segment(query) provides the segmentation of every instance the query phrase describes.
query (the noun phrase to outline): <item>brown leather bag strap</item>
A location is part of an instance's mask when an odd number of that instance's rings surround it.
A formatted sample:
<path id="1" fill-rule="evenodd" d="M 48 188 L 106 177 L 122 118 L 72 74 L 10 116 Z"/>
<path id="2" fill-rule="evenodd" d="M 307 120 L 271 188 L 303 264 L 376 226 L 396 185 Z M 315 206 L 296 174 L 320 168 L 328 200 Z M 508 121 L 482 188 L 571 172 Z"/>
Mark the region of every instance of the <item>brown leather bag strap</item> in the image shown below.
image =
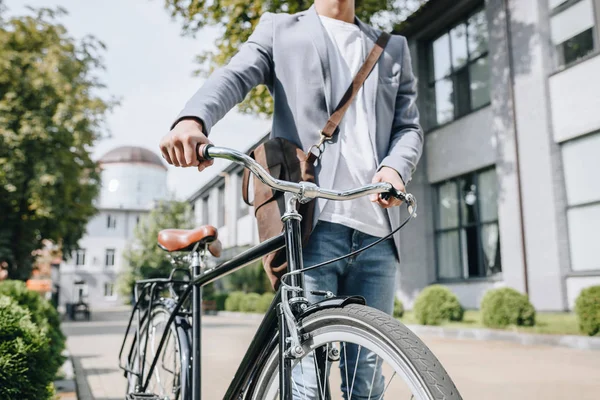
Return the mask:
<path id="1" fill-rule="evenodd" d="M 242 183 L 242 197 L 244 202 L 249 206 L 253 206 L 252 202 L 249 202 L 249 188 L 250 172 L 246 167 L 243 172 Z"/>
<path id="2" fill-rule="evenodd" d="M 379 59 L 391 36 L 388 32 L 382 32 L 364 63 L 357 73 L 335 110 L 330 117 L 322 131 L 322 134 L 330 138 L 334 135 L 345 113 L 360 89 L 372 71 Z"/>

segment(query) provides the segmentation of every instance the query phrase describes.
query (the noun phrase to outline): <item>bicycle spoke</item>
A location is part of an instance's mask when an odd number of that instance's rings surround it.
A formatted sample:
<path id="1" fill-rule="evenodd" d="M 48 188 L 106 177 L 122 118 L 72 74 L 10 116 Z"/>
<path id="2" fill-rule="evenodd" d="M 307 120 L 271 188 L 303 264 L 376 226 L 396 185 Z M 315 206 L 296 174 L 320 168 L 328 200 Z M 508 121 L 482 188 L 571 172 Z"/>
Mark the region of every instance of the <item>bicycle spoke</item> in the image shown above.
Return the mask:
<path id="1" fill-rule="evenodd" d="M 386 386 L 384 390 L 384 391 L 379 398 L 379 400 L 381 400 L 383 397 L 385 393 L 389 387 L 389 384 L 390 386 L 392 380 L 396 374 L 395 370 L 394 373 L 390 379 L 390 380 Z"/>
<path id="2" fill-rule="evenodd" d="M 348 363 L 346 349 L 346 342 L 343 342 L 344 358 L 344 366 L 346 378 L 346 391 L 347 389 L 349 380 L 348 375 Z"/>
<path id="3" fill-rule="evenodd" d="M 353 374 L 353 379 L 352 384 L 350 388 L 350 392 L 349 399 L 353 398 L 352 397 L 353 389 L 355 381 L 357 370 L 358 369 L 357 367 L 359 360 L 360 353 L 362 348 L 362 346 L 359 346 L 356 358 L 354 371 Z"/>
<path id="4" fill-rule="evenodd" d="M 377 367 L 380 358 L 378 355 L 377 357 L 374 370 L 373 369 L 373 374 L 370 388 L 369 395 L 368 399 L 370 400 L 372 394 L 374 383 L 375 378 L 378 366 Z M 383 364 L 383 359 L 382 362 Z"/>
<path id="5" fill-rule="evenodd" d="M 318 388 L 319 394 L 320 392 L 323 399 L 325 395 L 324 393 L 325 393 L 323 389 L 321 384 L 320 373 L 318 365 L 318 363 L 316 355 L 316 350 L 313 350 L 313 361 L 315 365 L 315 369 L 317 378 Z"/>
<path id="6" fill-rule="evenodd" d="M 302 378 L 304 393 L 304 399 L 307 400 L 306 393 L 306 385 L 304 377 L 303 363 L 301 359 L 300 363 Z"/>

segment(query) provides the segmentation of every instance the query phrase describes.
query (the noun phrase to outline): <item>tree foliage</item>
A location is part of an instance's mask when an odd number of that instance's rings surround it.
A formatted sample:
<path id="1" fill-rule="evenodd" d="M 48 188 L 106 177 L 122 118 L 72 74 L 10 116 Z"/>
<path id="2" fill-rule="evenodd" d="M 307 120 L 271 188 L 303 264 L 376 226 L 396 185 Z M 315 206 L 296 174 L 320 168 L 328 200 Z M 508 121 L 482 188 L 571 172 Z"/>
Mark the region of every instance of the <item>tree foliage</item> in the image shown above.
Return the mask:
<path id="1" fill-rule="evenodd" d="M 31 15 L 6 18 L 0 4 L 0 264 L 8 266 L 10 278 L 25 279 L 29 276 L 32 262 L 32 252 L 42 247 L 42 240 L 46 239 L 61 244 L 65 255 L 75 248 L 89 219 L 96 212 L 92 202 L 98 191 L 99 181 L 97 166 L 90 156 L 90 148 L 102 131 L 104 117 L 111 104 L 100 97 L 97 90 L 103 87 L 94 73 L 103 66 L 99 55 L 104 46 L 91 36 L 78 41 L 69 36 L 64 26 L 56 21 L 65 10 L 33 9 Z"/>
<path id="2" fill-rule="evenodd" d="M 216 68 L 226 64 L 248 38 L 257 24 L 262 14 L 266 12 L 281 13 L 296 13 L 307 9 L 313 4 L 313 0 L 296 0 L 292 1 L 278 0 L 164 0 L 167 11 L 174 17 L 180 19 L 183 23 L 183 32 L 189 34 L 194 34 L 204 27 L 211 26 L 217 27 L 221 33 L 215 41 L 214 48 L 199 55 L 197 59 L 200 65 L 198 72 L 206 76 Z M 356 0 L 356 14 L 362 21 L 390 30 L 392 26 L 400 21 L 422 4 L 427 0 Z M 261 85 L 253 90 L 239 107 L 240 111 L 265 116 L 272 114 L 272 100 L 267 89 Z"/>
<path id="3" fill-rule="evenodd" d="M 146 216 L 141 219 L 134 232 L 134 240 L 123 253 L 126 265 L 119 280 L 119 292 L 126 296 L 130 295 L 135 280 L 162 277 L 167 277 L 173 267 L 171 254 L 161 249 L 157 244 L 158 234 L 160 230 L 169 228 L 186 229 L 192 228 L 193 217 L 190 204 L 186 202 L 174 201 L 162 201 Z"/>

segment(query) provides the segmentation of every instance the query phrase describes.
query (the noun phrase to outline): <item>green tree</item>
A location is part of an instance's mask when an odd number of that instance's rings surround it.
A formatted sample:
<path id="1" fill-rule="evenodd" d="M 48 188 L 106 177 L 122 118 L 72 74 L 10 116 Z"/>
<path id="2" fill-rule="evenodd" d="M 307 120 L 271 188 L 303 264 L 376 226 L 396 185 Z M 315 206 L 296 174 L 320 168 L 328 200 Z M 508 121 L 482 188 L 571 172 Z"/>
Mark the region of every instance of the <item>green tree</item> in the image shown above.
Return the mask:
<path id="1" fill-rule="evenodd" d="M 261 261 L 257 261 L 250 265 L 249 265 L 229 275 L 224 278 L 224 286 L 227 291 L 241 291 L 247 293 L 258 293 L 260 294 L 272 291 L 269 279 L 264 271 Z"/>
<path id="2" fill-rule="evenodd" d="M 173 266 L 170 253 L 161 249 L 157 244 L 157 238 L 160 230 L 169 228 L 186 229 L 192 228 L 193 215 L 189 203 L 177 201 L 164 201 L 159 203 L 149 214 L 141 219 L 134 232 L 134 240 L 128 246 L 124 253 L 124 258 L 127 264 L 119 280 L 119 292 L 125 296 L 129 296 L 135 280 L 168 276 Z"/>
<path id="3" fill-rule="evenodd" d="M 166 9 L 173 17 L 183 21 L 183 29 L 184 33 L 193 35 L 203 28 L 209 26 L 218 27 L 220 34 L 214 42 L 215 49 L 206 51 L 198 56 L 197 60 L 200 65 L 198 73 L 205 76 L 218 67 L 226 64 L 248 38 L 257 24 L 262 14 L 266 12 L 281 13 L 279 12 L 295 13 L 305 10 L 313 4 L 314 0 L 295 0 L 291 1 L 277 0 L 164 0 Z M 356 0 L 356 14 L 363 21 L 385 29 L 389 30 L 427 0 Z M 261 85 L 250 92 L 245 101 L 239 105 L 239 111 L 266 116 L 272 113 L 272 100 L 266 87 Z"/>
<path id="4" fill-rule="evenodd" d="M 103 130 L 103 121 L 112 101 L 103 100 L 98 93 L 102 86 L 95 74 L 102 66 L 99 54 L 105 47 L 91 36 L 78 41 L 69 36 L 64 26 L 56 21 L 65 11 L 61 9 L 53 10 L 47 9 L 31 10 L 31 15 L 6 18 L 0 3 L 0 265 L 8 266 L 9 278 L 25 279 L 31 274 L 32 252 L 42 247 L 42 240 L 47 239 L 60 244 L 66 256 L 76 247 L 89 219 L 96 212 L 92 202 L 98 192 L 99 182 L 96 163 L 90 158 L 90 148 Z"/>

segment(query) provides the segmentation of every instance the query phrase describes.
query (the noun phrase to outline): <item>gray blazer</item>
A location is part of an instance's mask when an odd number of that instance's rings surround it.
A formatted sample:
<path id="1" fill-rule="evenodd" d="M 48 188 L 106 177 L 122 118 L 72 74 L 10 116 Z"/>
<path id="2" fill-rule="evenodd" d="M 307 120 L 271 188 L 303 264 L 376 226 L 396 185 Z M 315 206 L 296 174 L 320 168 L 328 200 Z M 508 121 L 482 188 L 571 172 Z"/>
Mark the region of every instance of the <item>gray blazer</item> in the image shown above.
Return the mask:
<path id="1" fill-rule="evenodd" d="M 189 101 L 177 119 L 193 117 L 202 120 L 207 136 L 215 123 L 243 99 L 252 88 L 260 84 L 267 86 L 274 99 L 274 110 L 271 136 L 286 138 L 306 150 L 319 141 L 319 134 L 336 106 L 331 99 L 332 86 L 326 40 L 327 34 L 313 6 L 307 10 L 294 15 L 265 13 L 249 38 L 227 65 L 215 71 Z M 407 185 L 410 181 L 422 151 L 423 139 L 416 102 L 416 81 L 412 71 L 410 57 L 406 39 L 401 36 L 393 35 L 376 67 L 364 84 L 369 118 L 369 133 L 379 167 L 387 166 L 396 170 Z M 327 144 L 324 154 L 317 168 L 318 185 L 331 189 L 341 148 L 335 140 Z M 366 40 L 366 55 L 381 32 L 357 20 Z M 387 209 L 393 230 L 400 224 L 400 207 Z M 316 208 L 315 223 L 326 202 L 319 198 Z M 399 234 L 394 237 L 399 255 Z"/>

